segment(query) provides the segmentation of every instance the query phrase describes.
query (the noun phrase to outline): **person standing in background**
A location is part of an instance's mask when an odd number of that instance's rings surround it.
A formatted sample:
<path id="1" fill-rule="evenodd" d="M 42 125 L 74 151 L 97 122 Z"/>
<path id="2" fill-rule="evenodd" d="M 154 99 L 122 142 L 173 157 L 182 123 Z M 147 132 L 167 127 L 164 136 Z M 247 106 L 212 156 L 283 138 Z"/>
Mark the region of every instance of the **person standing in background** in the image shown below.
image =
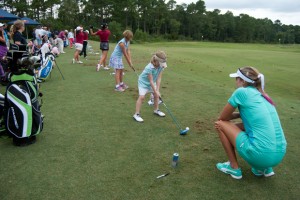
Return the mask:
<path id="1" fill-rule="evenodd" d="M 8 24 L 4 23 L 3 29 L 4 33 L 4 36 L 6 44 L 7 49 L 9 49 L 10 45 L 10 37 L 8 32 L 7 31 L 7 25 Z"/>
<path id="2" fill-rule="evenodd" d="M 38 25 L 35 31 L 35 35 L 36 43 L 37 47 L 40 48 L 42 44 L 42 39 L 41 38 L 43 29 L 42 28 L 40 25 Z"/>
<path id="3" fill-rule="evenodd" d="M 107 23 L 103 23 L 101 26 L 101 30 L 96 31 L 98 32 L 93 32 L 93 28 L 91 25 L 90 29 L 91 35 L 98 35 L 100 40 L 100 48 L 102 52 L 99 63 L 98 63 L 96 67 L 96 71 L 99 71 L 102 66 L 104 70 L 108 70 L 110 69 L 106 64 L 107 55 L 109 50 L 109 37 L 111 34 L 110 29 L 109 31 Z"/>
<path id="4" fill-rule="evenodd" d="M 88 42 L 88 36 L 89 32 L 90 31 L 86 30 L 82 33 L 84 33 L 83 43 L 83 47 L 82 50 L 79 55 L 82 56 L 83 54 L 85 59 L 87 55 L 86 51 Z"/>
<path id="5" fill-rule="evenodd" d="M 76 29 L 75 36 L 75 41 L 76 39 L 75 45 L 75 49 L 76 47 L 74 54 L 74 58 L 72 60 L 73 65 L 75 62 L 79 64 L 82 64 L 83 62 L 79 60 L 79 54 L 82 50 L 83 46 L 83 38 L 84 40 L 83 28 L 82 26 L 78 26 Z"/>
<path id="6" fill-rule="evenodd" d="M 0 59 L 2 60 L 3 57 L 6 56 L 8 49 L 6 45 L 6 40 L 4 34 L 5 31 L 4 30 L 5 25 L 1 23 L 0 24 Z M 0 76 L 1 80 L 4 79 L 5 75 L 5 73 L 0 61 Z"/>
<path id="7" fill-rule="evenodd" d="M 71 30 L 68 32 L 68 37 L 70 49 L 74 48 L 73 47 L 74 40 L 74 36 L 73 29 L 69 29 Z"/>

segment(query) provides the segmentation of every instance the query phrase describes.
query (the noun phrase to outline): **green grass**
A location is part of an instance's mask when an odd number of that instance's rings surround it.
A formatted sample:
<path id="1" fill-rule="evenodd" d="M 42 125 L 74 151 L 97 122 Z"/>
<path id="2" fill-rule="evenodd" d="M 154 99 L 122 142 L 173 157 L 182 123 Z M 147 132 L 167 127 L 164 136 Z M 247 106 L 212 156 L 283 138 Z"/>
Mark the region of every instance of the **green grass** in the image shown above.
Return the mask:
<path id="1" fill-rule="evenodd" d="M 37 138 L 37 144 L 22 148 L 13 146 L 10 138 L 0 138 L 0 200 L 23 199 L 146 199 L 252 199 L 296 199 L 299 194 L 299 137 L 300 100 L 299 96 L 300 86 L 299 76 L 300 46 L 294 46 L 184 42 L 172 43 L 133 44 L 131 48 L 134 65 L 139 74 L 149 61 L 152 53 L 157 50 L 165 50 L 168 55 L 168 66 L 163 76 L 161 93 L 168 107 L 184 127 L 189 126 L 190 130 L 187 136 L 180 136 L 178 130 L 169 115 L 165 118 L 160 118 L 153 115 L 152 108 L 145 102 L 142 107 L 142 116 L 145 121 L 142 125 L 132 119 L 135 109 L 135 104 L 138 94 L 136 76 L 127 65 L 124 80 L 130 87 L 125 93 L 114 92 L 114 77 L 107 71 L 95 72 L 95 66 L 100 55 L 89 55 L 83 65 L 70 64 L 74 50 L 66 49 L 67 53 L 56 59 L 66 80 L 62 79 L 57 69 L 53 70 L 51 78 L 41 85 L 41 91 L 44 95 L 42 110 L 45 117 L 44 130 Z M 243 180 L 236 180 L 217 171 L 215 164 L 227 159 L 214 128 L 214 122 L 235 87 L 234 80 L 227 75 L 246 65 L 256 66 L 266 77 L 266 90 L 276 103 L 278 112 L 285 132 L 288 144 L 286 157 L 280 165 L 274 168 L 276 176 L 268 178 L 257 178 L 251 174 L 249 165 L 239 158 L 243 173 Z M 173 152 L 178 152 L 180 156 L 179 166 L 174 169 L 170 166 Z M 157 180 L 155 177 L 170 171 L 170 176 Z M 99 43 L 93 42 L 94 50 L 98 48 Z M 161 105 L 161 110 L 167 113 L 166 109 Z M 115 44 L 111 44 L 111 52 Z"/>

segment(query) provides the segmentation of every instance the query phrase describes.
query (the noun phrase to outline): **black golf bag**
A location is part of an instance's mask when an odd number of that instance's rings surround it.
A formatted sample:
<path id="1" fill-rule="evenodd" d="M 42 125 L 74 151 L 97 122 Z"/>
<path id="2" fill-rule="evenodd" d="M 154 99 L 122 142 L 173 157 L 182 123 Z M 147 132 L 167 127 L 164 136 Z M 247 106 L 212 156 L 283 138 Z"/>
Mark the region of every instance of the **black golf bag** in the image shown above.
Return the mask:
<path id="1" fill-rule="evenodd" d="M 38 100 L 40 94 L 38 90 L 38 86 L 37 81 L 34 75 L 33 68 L 34 61 L 27 53 L 23 53 L 21 57 L 17 56 L 18 57 L 13 56 L 13 71 L 9 74 L 8 78 L 9 82 L 6 88 L 5 98 L 4 105 L 4 121 L 7 133 L 13 137 L 13 141 L 15 145 L 20 146 L 31 144 L 35 142 L 35 136 L 41 132 L 43 128 L 43 118 L 40 109 L 40 104 Z"/>
<path id="2" fill-rule="evenodd" d="M 0 135 L 5 135 L 6 131 L 5 125 L 3 117 L 4 112 L 3 114 L 4 109 L 5 97 L 4 95 L 0 94 Z"/>

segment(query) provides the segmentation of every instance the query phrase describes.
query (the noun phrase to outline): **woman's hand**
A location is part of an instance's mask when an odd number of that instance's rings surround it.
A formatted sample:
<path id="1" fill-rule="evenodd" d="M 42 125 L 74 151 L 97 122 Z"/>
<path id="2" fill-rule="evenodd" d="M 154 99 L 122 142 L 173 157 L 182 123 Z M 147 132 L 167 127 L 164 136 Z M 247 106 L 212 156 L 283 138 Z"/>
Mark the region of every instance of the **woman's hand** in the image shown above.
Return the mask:
<path id="1" fill-rule="evenodd" d="M 29 47 L 33 46 L 33 45 L 32 41 L 29 41 L 27 45 Z"/>
<path id="2" fill-rule="evenodd" d="M 221 120 L 219 120 L 215 122 L 215 129 L 219 131 L 220 131 L 220 124 Z"/>

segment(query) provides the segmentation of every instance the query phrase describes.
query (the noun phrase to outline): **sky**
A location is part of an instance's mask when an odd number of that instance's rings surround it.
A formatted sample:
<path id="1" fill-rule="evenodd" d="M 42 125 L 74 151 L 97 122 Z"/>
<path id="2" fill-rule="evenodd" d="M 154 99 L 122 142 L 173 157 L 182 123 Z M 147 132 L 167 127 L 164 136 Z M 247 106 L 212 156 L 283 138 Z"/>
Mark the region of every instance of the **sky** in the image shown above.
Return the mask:
<path id="1" fill-rule="evenodd" d="M 267 18 L 273 21 L 273 22 L 278 19 L 282 24 L 291 25 L 289 24 L 296 25 L 300 25 L 300 0 L 204 0 L 207 11 L 212 11 L 215 9 L 221 10 L 221 14 L 228 12 L 226 11 L 231 11 L 235 17 L 242 13 L 251 16 L 255 18 Z M 179 4 L 185 3 L 189 4 L 193 2 L 195 3 L 199 0 L 174 0 Z"/>

